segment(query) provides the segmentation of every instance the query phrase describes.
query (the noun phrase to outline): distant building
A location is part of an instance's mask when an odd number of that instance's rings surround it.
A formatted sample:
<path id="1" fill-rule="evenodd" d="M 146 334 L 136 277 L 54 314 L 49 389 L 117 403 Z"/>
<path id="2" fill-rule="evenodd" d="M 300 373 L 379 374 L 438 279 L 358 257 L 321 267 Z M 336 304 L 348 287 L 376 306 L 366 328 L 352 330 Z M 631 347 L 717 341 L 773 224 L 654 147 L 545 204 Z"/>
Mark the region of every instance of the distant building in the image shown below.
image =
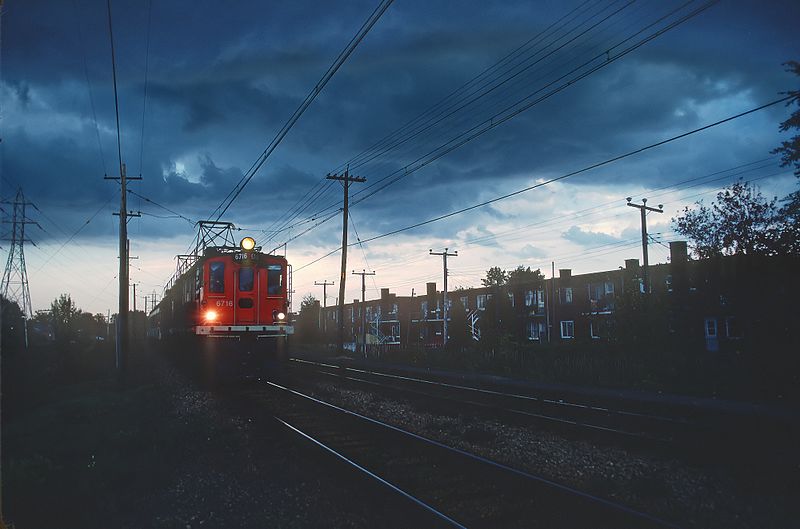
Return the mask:
<path id="1" fill-rule="evenodd" d="M 686 242 L 672 242 L 670 246 L 670 263 L 649 266 L 651 292 L 645 296 L 639 259 L 629 259 L 619 269 L 575 275 L 568 269 L 560 269 L 558 276 L 537 283 L 463 289 L 449 292 L 449 339 L 463 330 L 453 324 L 454 320 L 463 321 L 470 340 L 479 341 L 487 324 L 485 313 L 490 303 L 507 302 L 505 309 L 514 321 L 504 323 L 519 340 L 531 343 L 602 342 L 626 330 L 620 319 L 623 313 L 628 315 L 647 310 L 664 316 L 664 332 L 711 352 L 738 349 L 747 344 L 797 344 L 796 332 L 792 331 L 800 293 L 800 261 L 795 257 L 732 256 L 698 261 L 689 261 Z M 425 296 L 399 297 L 383 288 L 380 299 L 345 304 L 345 339 L 354 350 L 356 338 L 362 335 L 361 317 L 364 310 L 368 348 L 379 351 L 411 345 L 439 348 L 442 344 L 443 317 L 442 296 L 435 283 L 427 283 Z M 322 309 L 330 330 L 338 327 L 336 306 Z M 464 311 L 463 318 L 453 312 L 455 307 Z"/>

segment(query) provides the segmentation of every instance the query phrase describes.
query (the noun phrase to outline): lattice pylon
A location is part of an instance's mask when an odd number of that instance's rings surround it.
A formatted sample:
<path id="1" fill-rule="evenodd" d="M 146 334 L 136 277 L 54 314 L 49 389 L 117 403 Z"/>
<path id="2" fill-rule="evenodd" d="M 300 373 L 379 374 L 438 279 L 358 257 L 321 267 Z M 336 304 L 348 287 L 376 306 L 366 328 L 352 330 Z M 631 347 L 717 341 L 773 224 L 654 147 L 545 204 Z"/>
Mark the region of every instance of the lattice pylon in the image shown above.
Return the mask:
<path id="1" fill-rule="evenodd" d="M 17 303 L 25 318 L 32 319 L 32 309 L 29 284 L 27 274 L 24 251 L 24 242 L 33 242 L 25 236 L 25 228 L 26 224 L 38 224 L 26 218 L 26 206 L 33 204 L 25 200 L 22 189 L 18 188 L 14 201 L 2 201 L 2 203 L 11 205 L 13 209 L 9 216 L 11 220 L 4 220 L 3 223 L 11 225 L 11 230 L 8 237 L 3 239 L 11 242 L 0 288 L 0 293 L 4 298 Z"/>

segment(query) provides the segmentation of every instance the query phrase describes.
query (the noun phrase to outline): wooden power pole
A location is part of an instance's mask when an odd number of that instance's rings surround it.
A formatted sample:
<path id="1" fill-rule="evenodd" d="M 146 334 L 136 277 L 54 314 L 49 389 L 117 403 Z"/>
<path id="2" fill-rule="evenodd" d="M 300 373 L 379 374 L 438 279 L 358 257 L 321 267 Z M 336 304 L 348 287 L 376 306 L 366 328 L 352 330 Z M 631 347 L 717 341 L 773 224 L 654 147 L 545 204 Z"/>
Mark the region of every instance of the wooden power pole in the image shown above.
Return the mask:
<path id="1" fill-rule="evenodd" d="M 647 295 L 650 293 L 649 278 L 648 269 L 649 265 L 648 256 L 648 239 L 646 219 L 646 213 L 650 211 L 658 213 L 663 213 L 663 205 L 659 204 L 658 208 L 646 207 L 647 199 L 642 197 L 642 204 L 636 204 L 631 202 L 632 198 L 627 196 L 627 206 L 638 208 L 641 214 L 641 228 L 642 238 L 643 260 L 642 273 L 644 294 Z"/>
<path id="2" fill-rule="evenodd" d="M 443 347 L 447 347 L 448 334 L 447 336 L 448 328 L 448 318 L 447 295 L 448 287 L 447 280 L 448 276 L 447 265 L 447 256 L 458 256 L 458 252 L 448 253 L 448 248 L 445 248 L 444 252 L 433 252 L 431 248 L 429 251 L 429 255 L 440 255 L 443 259 L 443 276 L 444 274 L 443 283 Z"/>
<path id="3" fill-rule="evenodd" d="M 361 275 L 362 279 L 362 290 L 361 318 L 362 340 L 362 351 L 365 358 L 367 351 L 366 346 L 366 318 L 365 295 L 365 277 L 369 275 L 373 276 L 376 274 L 375 271 L 370 272 L 366 272 L 366 269 L 361 272 L 352 271 L 352 275 Z"/>
<path id="4" fill-rule="evenodd" d="M 339 351 L 343 353 L 344 347 L 344 308 L 346 277 L 347 242 L 349 206 L 349 184 L 352 182 L 366 182 L 366 178 L 353 176 L 349 174 L 349 169 L 348 167 L 342 175 L 332 174 L 328 174 L 325 178 L 343 182 L 344 193 L 343 208 L 342 249 L 342 254 L 338 303 L 338 343 Z"/>
<path id="5" fill-rule="evenodd" d="M 327 286 L 334 284 L 336 282 L 327 282 L 327 280 L 323 280 L 323 282 L 319 282 L 315 281 L 314 286 L 323 286 L 323 308 L 326 308 L 327 298 Z M 323 316 L 320 317 L 319 327 L 323 332 L 327 332 L 327 319 Z M 322 310 L 322 314 L 326 313 Z"/>

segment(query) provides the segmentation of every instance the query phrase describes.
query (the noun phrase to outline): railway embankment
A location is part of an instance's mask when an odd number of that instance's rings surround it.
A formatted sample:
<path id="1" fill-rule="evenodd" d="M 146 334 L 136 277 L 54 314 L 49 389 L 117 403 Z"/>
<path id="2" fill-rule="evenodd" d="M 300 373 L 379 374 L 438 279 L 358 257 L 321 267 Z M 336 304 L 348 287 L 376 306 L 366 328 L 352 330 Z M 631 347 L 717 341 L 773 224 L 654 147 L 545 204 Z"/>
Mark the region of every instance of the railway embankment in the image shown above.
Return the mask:
<path id="1" fill-rule="evenodd" d="M 3 357 L 2 470 L 4 518 L 19 528 L 81 528 L 174 527 L 183 529 L 201 527 L 375 527 L 379 522 L 368 506 L 354 500 L 292 453 L 272 423 L 229 413 L 219 394 L 201 387 L 163 357 L 139 346 L 132 349 L 127 379 L 121 385 L 114 375 L 113 349 L 104 343 L 94 347 L 69 350 L 42 348 Z"/>

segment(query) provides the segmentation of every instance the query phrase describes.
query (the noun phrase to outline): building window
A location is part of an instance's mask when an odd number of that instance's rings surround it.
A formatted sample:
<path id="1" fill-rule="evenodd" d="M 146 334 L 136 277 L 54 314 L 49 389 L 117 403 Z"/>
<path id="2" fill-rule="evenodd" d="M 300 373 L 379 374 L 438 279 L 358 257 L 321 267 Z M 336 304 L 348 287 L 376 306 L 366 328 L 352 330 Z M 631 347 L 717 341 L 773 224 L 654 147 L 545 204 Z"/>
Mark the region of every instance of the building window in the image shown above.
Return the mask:
<path id="1" fill-rule="evenodd" d="M 476 303 L 478 311 L 479 310 L 484 310 L 485 308 L 486 303 L 487 299 L 487 295 L 483 294 L 479 294 L 476 298 Z"/>
<path id="2" fill-rule="evenodd" d="M 543 311 L 545 306 L 544 290 L 539 290 L 538 289 L 537 294 L 538 311 Z"/>
<path id="3" fill-rule="evenodd" d="M 540 330 L 538 322 L 529 321 L 526 325 L 526 333 L 529 341 L 535 341 L 540 340 Z"/>
<path id="4" fill-rule="evenodd" d="M 528 290 L 525 295 L 525 307 L 529 307 L 533 306 L 534 297 L 534 293 L 532 290 Z"/>
<path id="5" fill-rule="evenodd" d="M 421 317 L 423 318 L 427 318 L 428 307 L 428 303 L 426 302 L 421 302 Z"/>
<path id="6" fill-rule="evenodd" d="M 672 286 L 673 280 L 672 275 L 667 275 L 665 279 L 665 283 L 667 291 L 668 292 L 672 292 Z"/>
<path id="7" fill-rule="evenodd" d="M 570 320 L 565 321 L 561 321 L 560 324 L 561 334 L 561 338 L 568 339 L 574 338 L 574 321 Z"/>
<path id="8" fill-rule="evenodd" d="M 707 318 L 705 321 L 705 336 L 708 338 L 716 338 L 718 334 L 717 324 L 717 320 L 714 318 Z"/>
<path id="9" fill-rule="evenodd" d="M 349 308 L 350 320 L 352 324 L 354 321 L 354 308 L 352 306 Z"/>
<path id="10" fill-rule="evenodd" d="M 392 311 L 391 313 L 396 315 L 398 312 L 398 305 L 397 303 L 393 303 L 392 306 Z"/>
<path id="11" fill-rule="evenodd" d="M 600 328 L 599 330 L 600 325 L 599 322 L 590 322 L 590 335 L 592 339 L 599 339 L 601 338 L 600 333 Z"/>
<path id="12" fill-rule="evenodd" d="M 224 281 L 224 276 L 225 266 L 224 262 L 211 262 L 209 265 L 209 293 L 224 293 L 225 288 Z"/>
<path id="13" fill-rule="evenodd" d="M 571 304 L 573 301 L 573 291 L 571 287 L 565 287 L 564 290 L 564 303 L 567 304 Z"/>
<path id="14" fill-rule="evenodd" d="M 515 305 L 514 296 L 513 292 L 508 292 L 508 297 L 511 307 L 514 307 Z"/>
<path id="15" fill-rule="evenodd" d="M 460 298 L 461 303 L 467 312 L 469 310 L 468 299 L 470 299 L 466 296 L 464 296 Z"/>

